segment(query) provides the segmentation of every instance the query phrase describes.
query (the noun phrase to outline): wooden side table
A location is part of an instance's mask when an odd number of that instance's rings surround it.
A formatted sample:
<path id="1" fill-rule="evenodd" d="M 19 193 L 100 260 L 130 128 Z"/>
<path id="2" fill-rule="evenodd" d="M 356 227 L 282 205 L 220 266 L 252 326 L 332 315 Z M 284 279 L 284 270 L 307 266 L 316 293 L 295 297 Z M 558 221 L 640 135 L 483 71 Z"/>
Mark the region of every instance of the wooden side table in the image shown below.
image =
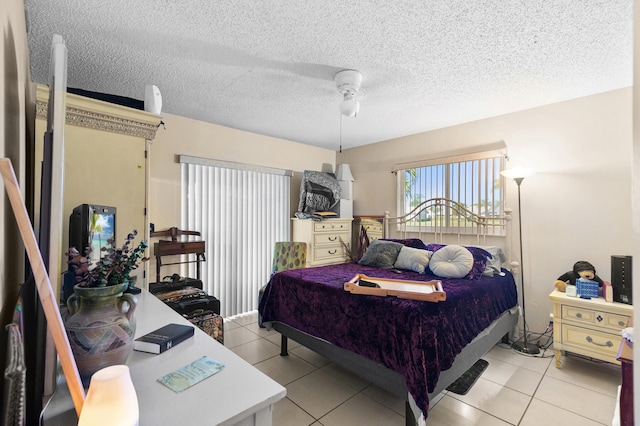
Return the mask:
<path id="1" fill-rule="evenodd" d="M 633 384 L 633 344 L 626 339 L 623 339 L 618 352 L 617 360 L 621 362 L 622 376 L 622 380 L 619 403 L 620 423 L 621 426 L 634 426 L 633 395 L 634 395 Z M 631 317 L 628 327 L 633 327 L 633 321 Z"/>
<path id="2" fill-rule="evenodd" d="M 205 241 L 178 241 L 178 237 L 183 235 L 196 236 L 201 236 L 200 232 L 196 231 L 180 230 L 175 227 L 162 231 L 154 231 L 150 233 L 151 237 L 171 236 L 171 240 L 162 240 L 154 244 L 154 253 L 156 260 L 156 283 L 160 283 L 160 268 L 163 266 L 187 263 L 196 263 L 197 273 L 197 279 L 201 280 L 201 262 L 206 261 L 205 256 Z M 185 260 L 169 263 L 162 263 L 162 256 L 190 255 L 188 254 L 195 254 L 195 260 Z"/>

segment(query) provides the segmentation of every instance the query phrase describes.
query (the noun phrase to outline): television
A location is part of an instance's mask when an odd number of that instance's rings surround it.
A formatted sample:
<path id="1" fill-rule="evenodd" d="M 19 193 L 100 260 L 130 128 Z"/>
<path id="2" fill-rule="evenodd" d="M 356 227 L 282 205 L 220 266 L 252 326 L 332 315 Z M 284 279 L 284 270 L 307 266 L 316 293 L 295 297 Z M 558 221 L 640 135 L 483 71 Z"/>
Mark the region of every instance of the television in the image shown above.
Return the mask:
<path id="1" fill-rule="evenodd" d="M 87 248 L 92 248 L 89 258 L 94 265 L 105 254 L 102 250 L 103 247 L 109 247 L 108 240 L 116 238 L 116 208 L 111 206 L 107 206 L 91 204 L 83 204 L 74 208 L 70 217 L 69 230 L 69 246 L 74 247 L 82 254 L 86 253 Z"/>

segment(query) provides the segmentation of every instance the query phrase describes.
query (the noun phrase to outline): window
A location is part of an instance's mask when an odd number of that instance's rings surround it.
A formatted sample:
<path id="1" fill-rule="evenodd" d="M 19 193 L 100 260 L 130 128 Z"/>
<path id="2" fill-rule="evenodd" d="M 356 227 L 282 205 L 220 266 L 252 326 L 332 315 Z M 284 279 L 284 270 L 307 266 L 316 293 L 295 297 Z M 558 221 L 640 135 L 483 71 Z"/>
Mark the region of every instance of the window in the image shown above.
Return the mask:
<path id="1" fill-rule="evenodd" d="M 497 151 L 486 152 L 434 159 L 412 164 L 408 167 L 397 168 L 399 189 L 398 216 L 405 215 L 425 201 L 436 198 L 442 198 L 458 203 L 475 214 L 487 217 L 490 225 L 493 217 L 497 218 L 503 215 L 504 185 L 500 172 L 504 169 L 504 153 Z M 452 228 L 472 228 L 473 224 L 448 214 L 440 205 L 434 205 L 417 216 L 413 222 L 413 226 Z M 496 233 L 503 234 L 502 228 L 496 227 Z"/>

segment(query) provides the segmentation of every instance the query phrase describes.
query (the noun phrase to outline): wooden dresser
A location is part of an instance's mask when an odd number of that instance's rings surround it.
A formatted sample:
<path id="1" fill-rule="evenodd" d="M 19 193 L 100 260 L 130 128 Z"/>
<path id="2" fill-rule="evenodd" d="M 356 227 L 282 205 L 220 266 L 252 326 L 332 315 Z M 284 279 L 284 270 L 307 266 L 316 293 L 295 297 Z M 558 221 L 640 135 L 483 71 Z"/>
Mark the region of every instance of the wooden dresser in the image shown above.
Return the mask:
<path id="1" fill-rule="evenodd" d="M 625 328 L 632 314 L 633 306 L 615 302 L 606 302 L 604 298 L 582 299 L 578 297 L 569 297 L 563 292 L 555 290 L 550 294 L 550 298 L 554 303 L 554 315 L 553 326 L 556 367 L 560 368 L 562 352 L 566 351 L 613 363 L 620 364 L 617 358 L 619 348 L 622 341 L 621 330 Z"/>
<path id="2" fill-rule="evenodd" d="M 303 242 L 307 242 L 307 267 L 340 263 L 344 263 L 350 260 L 351 234 L 352 218 L 344 218 L 327 219 L 320 221 L 316 221 L 309 219 L 304 219 L 292 218 L 292 241 Z"/>

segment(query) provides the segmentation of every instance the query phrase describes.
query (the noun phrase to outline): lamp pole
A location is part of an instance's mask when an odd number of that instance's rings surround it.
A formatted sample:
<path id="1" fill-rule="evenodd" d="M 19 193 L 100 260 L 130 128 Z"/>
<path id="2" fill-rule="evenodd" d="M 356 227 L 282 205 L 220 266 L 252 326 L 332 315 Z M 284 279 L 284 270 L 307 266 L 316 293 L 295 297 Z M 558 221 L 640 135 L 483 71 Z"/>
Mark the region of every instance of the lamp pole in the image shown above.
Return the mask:
<path id="1" fill-rule="evenodd" d="M 535 344 L 528 343 L 528 337 L 526 317 L 525 292 L 524 282 L 523 259 L 523 250 L 522 227 L 521 201 L 520 186 L 525 177 L 515 177 L 513 178 L 517 185 L 518 193 L 518 205 L 519 227 L 520 262 L 520 273 L 521 277 L 522 299 L 523 327 L 523 342 L 518 341 L 513 343 L 512 348 L 519 352 L 529 354 L 537 354 L 540 352 L 539 347 Z"/>

